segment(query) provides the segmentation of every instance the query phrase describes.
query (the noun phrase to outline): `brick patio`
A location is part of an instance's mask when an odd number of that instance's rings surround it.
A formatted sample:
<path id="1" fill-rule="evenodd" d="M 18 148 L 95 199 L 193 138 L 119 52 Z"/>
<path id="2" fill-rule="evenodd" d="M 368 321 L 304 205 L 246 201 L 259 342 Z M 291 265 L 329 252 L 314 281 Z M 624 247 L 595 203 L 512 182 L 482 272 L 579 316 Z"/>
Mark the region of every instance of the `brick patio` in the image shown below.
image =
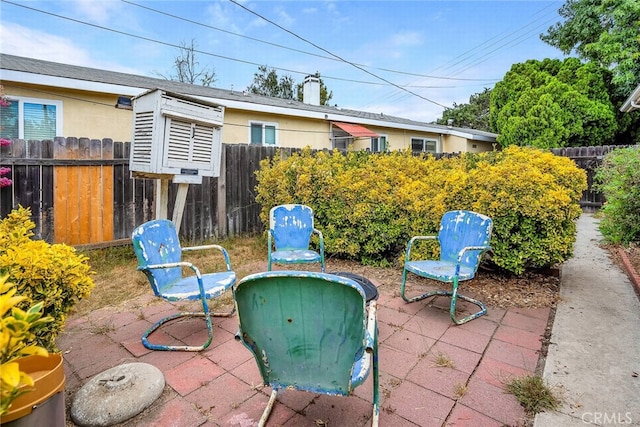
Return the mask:
<path id="1" fill-rule="evenodd" d="M 448 299 L 443 297 L 407 304 L 396 294 L 397 290 L 379 287 L 380 291 L 378 306 L 380 374 L 380 426 L 520 426 L 525 424 L 525 413 L 513 396 L 504 392 L 502 384 L 510 378 L 535 372 L 551 309 L 499 309 L 490 307 L 487 315 L 460 326 L 455 326 L 448 316 Z M 151 351 L 143 347 L 139 338 L 152 323 L 167 314 L 178 311 L 177 306 L 147 295 L 127 302 L 126 306 L 105 308 L 84 316 L 69 319 L 58 343 L 65 360 L 67 406 L 71 404 L 75 391 L 96 374 L 123 363 L 142 362 L 154 365 L 164 373 L 166 384 L 162 396 L 148 409 L 123 424 L 127 426 L 256 426 L 268 399 L 270 389 L 263 387 L 257 367 L 249 351 L 233 338 L 238 328 L 237 317 L 214 319 L 214 340 L 208 349 L 199 353 Z M 349 397 L 333 397 L 289 390 L 280 395 L 269 419 L 269 426 L 316 426 L 320 425 L 339 426 L 369 426 L 371 421 L 372 381 L 371 377 Z M 207 340 L 202 318 L 168 323 L 150 337 L 151 342 L 197 344 Z M 436 358 L 450 361 L 452 366 L 436 366 Z M 459 307 L 464 313 L 466 303 L 460 301 Z"/>

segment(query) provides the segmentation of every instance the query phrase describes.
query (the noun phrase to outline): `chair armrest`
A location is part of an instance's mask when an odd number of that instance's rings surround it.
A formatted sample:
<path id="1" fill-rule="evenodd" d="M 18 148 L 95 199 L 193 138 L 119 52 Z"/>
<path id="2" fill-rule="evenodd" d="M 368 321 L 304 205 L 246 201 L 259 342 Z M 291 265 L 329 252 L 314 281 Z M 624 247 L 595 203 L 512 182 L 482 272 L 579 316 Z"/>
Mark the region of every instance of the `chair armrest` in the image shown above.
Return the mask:
<path id="1" fill-rule="evenodd" d="M 273 245 L 274 233 L 272 229 L 268 229 L 267 231 L 268 245 L 268 254 L 270 255 L 273 250 Z"/>
<path id="2" fill-rule="evenodd" d="M 410 259 L 410 253 L 413 245 L 416 241 L 425 240 L 434 240 L 438 237 L 434 235 L 430 235 L 432 236 L 415 236 L 410 239 L 407 246 L 405 258 L 405 262 L 408 262 Z"/>
<path id="3" fill-rule="evenodd" d="M 460 264 L 465 252 L 473 250 L 476 250 L 481 251 L 480 255 L 481 255 L 485 252 L 490 249 L 490 246 L 469 246 L 461 249 L 458 254 L 457 258 L 457 262 L 458 266 Z"/>
<path id="4" fill-rule="evenodd" d="M 226 249 L 219 245 L 213 244 L 209 245 L 205 245 L 188 247 L 182 248 L 182 251 L 185 252 L 201 250 L 216 249 L 221 252 L 224 258 L 227 269 L 227 271 L 231 271 L 232 269 L 231 265 L 230 258 Z"/>
<path id="5" fill-rule="evenodd" d="M 367 331 L 366 336 L 365 351 L 368 353 L 373 353 L 374 349 L 374 345 L 377 332 L 377 301 L 371 301 L 368 308 Z"/>
<path id="6" fill-rule="evenodd" d="M 161 264 L 148 265 L 144 266 L 138 266 L 137 270 L 141 271 L 153 269 L 168 268 L 182 267 L 186 267 L 192 269 L 198 278 L 201 279 L 201 274 L 199 270 L 196 266 L 189 262 L 182 261 L 180 262 L 176 262 Z"/>
<path id="7" fill-rule="evenodd" d="M 312 231 L 318 234 L 319 238 L 319 245 L 321 255 L 323 252 L 324 254 L 324 242 L 323 235 L 321 231 L 315 228 Z"/>

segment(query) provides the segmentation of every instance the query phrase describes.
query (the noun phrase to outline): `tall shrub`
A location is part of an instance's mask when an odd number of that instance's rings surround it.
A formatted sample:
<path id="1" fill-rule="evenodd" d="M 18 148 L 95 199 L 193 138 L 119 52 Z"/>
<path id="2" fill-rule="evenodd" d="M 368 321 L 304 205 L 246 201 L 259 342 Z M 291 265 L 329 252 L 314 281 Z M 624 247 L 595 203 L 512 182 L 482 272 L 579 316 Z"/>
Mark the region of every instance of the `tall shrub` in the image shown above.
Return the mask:
<path id="1" fill-rule="evenodd" d="M 632 146 L 627 148 L 619 149 L 609 152 L 605 157 L 601 166 L 597 169 L 595 178 L 596 182 L 596 188 L 600 190 L 607 199 L 602 209 L 604 215 L 600 223 L 600 229 L 605 239 L 614 244 L 627 244 L 640 241 L 640 146 Z"/>
<path id="2" fill-rule="evenodd" d="M 285 158 L 278 157 L 263 161 L 258 172 L 257 201 L 262 204 L 262 219 L 267 225 L 269 208 L 284 203 L 304 203 L 314 208 L 317 227 L 324 233 L 326 253 L 339 257 L 355 259 L 366 264 L 387 264 L 399 259 L 411 235 L 437 234 L 441 216 L 448 210 L 467 209 L 486 214 L 494 219 L 494 230 L 492 260 L 500 267 L 519 275 L 529 268 L 550 266 L 563 261 L 571 255 L 575 234 L 575 220 L 580 214 L 579 200 L 586 185 L 586 174 L 570 160 L 544 151 L 513 146 L 502 152 L 471 154 L 438 160 L 431 156 L 413 156 L 410 150 L 379 154 L 352 152 L 347 154 L 304 151 Z"/>

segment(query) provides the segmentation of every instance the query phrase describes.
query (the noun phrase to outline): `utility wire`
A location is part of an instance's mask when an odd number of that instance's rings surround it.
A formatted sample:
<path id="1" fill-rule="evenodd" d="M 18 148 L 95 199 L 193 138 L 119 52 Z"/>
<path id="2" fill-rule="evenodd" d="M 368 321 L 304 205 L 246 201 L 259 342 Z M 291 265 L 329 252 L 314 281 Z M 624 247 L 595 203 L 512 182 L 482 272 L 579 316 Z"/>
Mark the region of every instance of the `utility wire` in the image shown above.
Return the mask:
<path id="1" fill-rule="evenodd" d="M 308 55 L 327 60 L 342 62 L 342 60 L 337 58 L 318 54 L 290 47 L 237 33 L 199 22 L 194 20 L 143 5 L 127 0 L 120 0 L 124 3 L 159 14 L 206 28 L 211 29 L 235 36 L 247 39 L 256 42 Z M 356 64 L 359 66 L 387 72 L 411 76 L 434 79 L 443 80 L 472 81 L 499 81 L 499 79 L 486 79 L 460 78 L 441 76 L 437 76 L 394 70 L 385 68 L 369 67 L 362 64 Z"/>
<path id="2" fill-rule="evenodd" d="M 182 50 L 183 46 L 172 43 L 130 33 L 99 25 L 47 11 L 35 8 L 7 0 L 1 0 L 2 2 L 33 11 L 65 20 L 107 31 L 121 35 L 138 39 Z M 222 59 L 254 66 L 259 67 L 265 65 L 245 60 L 230 57 L 196 49 L 193 49 L 193 52 Z M 369 81 L 363 81 L 332 76 L 322 75 L 324 79 L 340 81 L 368 85 L 384 86 L 384 83 Z M 268 68 L 286 72 L 305 76 L 310 73 L 301 71 L 267 65 Z M 414 86 L 417 88 L 445 88 L 450 86 Z"/>
<path id="3" fill-rule="evenodd" d="M 234 4 L 241 8 L 258 17 L 275 26 L 297 38 L 330 55 L 349 65 L 386 83 L 421 99 L 439 106 L 447 110 L 448 107 L 435 101 L 425 97 L 410 90 L 405 87 L 401 86 L 375 74 L 356 64 L 343 58 L 291 31 L 250 9 L 234 0 L 229 0 Z"/>

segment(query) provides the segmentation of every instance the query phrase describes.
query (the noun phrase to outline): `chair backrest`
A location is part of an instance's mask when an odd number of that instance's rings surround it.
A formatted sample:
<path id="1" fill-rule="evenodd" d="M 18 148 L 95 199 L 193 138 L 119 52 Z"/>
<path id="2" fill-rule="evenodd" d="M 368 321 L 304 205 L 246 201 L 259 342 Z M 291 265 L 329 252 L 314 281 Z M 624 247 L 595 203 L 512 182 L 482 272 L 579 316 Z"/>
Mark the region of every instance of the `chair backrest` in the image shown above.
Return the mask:
<path id="1" fill-rule="evenodd" d="M 156 265 L 181 261 L 181 255 L 182 251 L 175 226 L 171 221 L 164 219 L 160 219 L 147 222 L 137 227 L 132 234 L 132 242 L 137 259 L 139 268 L 143 270 L 149 280 L 155 294 L 160 295 L 165 287 L 181 279 L 182 277 L 182 271 L 180 267 L 156 269 L 143 269 L 149 265 Z"/>
<path id="2" fill-rule="evenodd" d="M 310 238 L 314 228 L 314 220 L 313 211 L 309 206 L 298 204 L 286 204 L 273 207 L 270 211 L 270 230 L 272 230 L 276 250 L 305 250 L 309 248 Z"/>
<path id="3" fill-rule="evenodd" d="M 456 262 L 460 250 L 465 247 L 476 246 L 489 246 L 491 237 L 493 221 L 488 217 L 478 213 L 462 210 L 446 212 L 442 218 L 438 238 L 440 245 L 440 260 L 451 262 Z M 481 256 L 483 251 L 472 250 L 474 251 L 467 251 L 463 257 L 462 264 L 467 267 L 477 270 Z"/>
<path id="4" fill-rule="evenodd" d="M 247 276 L 240 281 L 234 291 L 240 326 L 241 340 L 253 352 L 264 382 L 275 388 L 292 388 L 325 394 L 348 395 L 352 389 L 351 378 L 355 363 L 363 355 L 366 332 L 366 321 L 365 296 L 359 285 L 350 279 L 324 273 L 293 271 L 273 271 Z"/>

